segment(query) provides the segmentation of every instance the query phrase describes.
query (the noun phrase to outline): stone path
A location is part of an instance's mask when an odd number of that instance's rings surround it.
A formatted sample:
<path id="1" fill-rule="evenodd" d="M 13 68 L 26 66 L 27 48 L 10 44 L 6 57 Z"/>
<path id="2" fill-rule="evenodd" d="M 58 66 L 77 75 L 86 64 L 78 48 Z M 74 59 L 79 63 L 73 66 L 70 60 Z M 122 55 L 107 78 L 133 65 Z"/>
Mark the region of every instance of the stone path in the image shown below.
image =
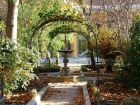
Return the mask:
<path id="1" fill-rule="evenodd" d="M 69 83 L 50 83 L 48 84 L 48 88 L 47 95 L 44 96 L 43 101 L 40 101 L 42 102 L 38 105 L 75 105 L 75 98 L 81 93 L 77 93 L 80 92 L 77 90 L 82 89 L 83 91 L 83 86 L 87 85 L 86 84 L 86 82 L 74 82 L 76 83 L 71 82 Z"/>

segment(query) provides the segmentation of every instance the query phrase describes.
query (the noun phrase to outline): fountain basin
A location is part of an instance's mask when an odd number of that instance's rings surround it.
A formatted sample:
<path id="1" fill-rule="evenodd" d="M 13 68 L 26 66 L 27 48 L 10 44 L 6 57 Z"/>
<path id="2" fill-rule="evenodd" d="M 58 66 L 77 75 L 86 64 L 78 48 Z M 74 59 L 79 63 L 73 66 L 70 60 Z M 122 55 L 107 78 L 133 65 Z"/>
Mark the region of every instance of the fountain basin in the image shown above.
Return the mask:
<path id="1" fill-rule="evenodd" d="M 76 73 L 78 72 L 74 73 L 74 72 L 70 74 L 67 76 L 62 76 L 61 77 L 60 72 L 57 72 L 53 73 L 49 73 L 47 76 L 47 77 L 48 82 L 56 83 L 61 82 L 78 82 L 83 80 L 84 74 L 82 72 Z"/>

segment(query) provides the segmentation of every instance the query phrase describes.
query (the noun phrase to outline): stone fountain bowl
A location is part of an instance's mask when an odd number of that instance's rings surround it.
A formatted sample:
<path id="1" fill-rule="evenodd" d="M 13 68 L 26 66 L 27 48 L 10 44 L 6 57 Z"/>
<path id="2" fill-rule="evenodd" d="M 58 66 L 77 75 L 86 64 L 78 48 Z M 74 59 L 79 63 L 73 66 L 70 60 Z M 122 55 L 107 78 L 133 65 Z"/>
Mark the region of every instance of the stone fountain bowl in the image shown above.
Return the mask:
<path id="1" fill-rule="evenodd" d="M 50 73 L 47 75 L 47 78 L 48 82 L 56 83 L 61 82 L 78 82 L 83 80 L 84 78 L 83 79 L 84 75 L 80 70 L 79 73 L 77 72 L 70 73 L 68 76 L 62 76 L 61 77 L 60 72 Z"/>

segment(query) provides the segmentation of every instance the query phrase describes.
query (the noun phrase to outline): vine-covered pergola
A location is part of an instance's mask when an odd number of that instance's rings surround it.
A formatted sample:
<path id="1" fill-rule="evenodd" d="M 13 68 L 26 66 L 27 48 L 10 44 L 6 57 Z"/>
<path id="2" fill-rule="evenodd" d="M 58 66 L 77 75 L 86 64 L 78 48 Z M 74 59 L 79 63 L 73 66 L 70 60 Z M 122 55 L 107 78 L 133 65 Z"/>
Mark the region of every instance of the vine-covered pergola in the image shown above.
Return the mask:
<path id="1" fill-rule="evenodd" d="M 29 42 L 29 47 L 31 50 L 33 42 L 33 38 L 38 31 L 43 27 L 49 25 L 50 23 L 57 22 L 73 22 L 86 26 L 88 30 L 87 32 L 84 32 L 75 27 L 68 27 L 68 25 L 63 27 L 61 28 L 63 29 L 58 30 L 57 28 L 58 33 L 69 33 L 71 32 L 80 34 L 84 35 L 84 36 L 86 39 L 88 43 L 88 47 L 91 60 L 92 69 L 95 69 L 95 61 L 93 53 L 93 47 L 90 40 L 91 39 L 90 34 L 91 32 L 93 35 L 93 36 L 96 40 L 96 45 L 97 47 L 97 35 L 94 30 L 93 26 L 91 25 L 82 18 L 78 16 L 64 15 L 57 15 L 53 16 L 47 16 L 44 18 L 43 19 L 41 18 L 33 28 L 32 31 Z M 97 58 L 98 58 L 98 48 L 96 47 Z M 76 25 L 79 27 L 81 26 Z M 63 28 L 66 27 L 66 29 Z M 52 32 L 51 34 L 53 35 Z"/>
<path id="2" fill-rule="evenodd" d="M 86 28 L 87 26 L 90 31 L 91 33 L 92 31 L 94 35 L 95 34 L 93 30 L 93 26 L 89 24 L 82 18 L 78 16 L 64 15 L 57 15 L 55 16 L 50 16 L 39 20 L 36 25 L 33 26 L 30 38 L 31 40 L 29 42 L 29 48 L 32 48 L 32 44 L 34 35 L 43 27 L 48 25 L 53 22 L 73 22 L 80 23 L 84 25 L 86 25 Z"/>

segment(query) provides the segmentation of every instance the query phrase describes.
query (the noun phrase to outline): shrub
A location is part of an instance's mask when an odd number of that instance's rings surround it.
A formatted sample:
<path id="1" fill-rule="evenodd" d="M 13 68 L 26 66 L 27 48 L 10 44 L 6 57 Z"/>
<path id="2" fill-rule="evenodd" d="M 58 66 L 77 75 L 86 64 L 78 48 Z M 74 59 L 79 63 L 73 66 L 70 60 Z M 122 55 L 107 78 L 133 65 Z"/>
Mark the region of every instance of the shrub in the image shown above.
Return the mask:
<path id="1" fill-rule="evenodd" d="M 60 70 L 60 66 L 52 65 L 54 66 L 38 66 L 38 67 L 34 69 L 35 73 L 41 73 L 54 72 L 59 72 Z"/>
<path id="2" fill-rule="evenodd" d="M 33 53 L 33 51 L 27 48 L 20 46 L 22 45 L 16 44 L 8 40 L 4 40 L 0 42 L 0 74 L 1 78 L 3 78 L 4 86 L 4 90 L 5 92 L 9 92 L 16 89 L 17 88 L 21 87 L 26 88 L 24 87 L 28 85 L 29 80 L 33 79 L 35 76 L 35 75 L 32 70 L 37 64 L 38 54 Z M 20 86 L 19 84 L 20 82 Z"/>
<path id="3" fill-rule="evenodd" d="M 140 16 L 138 16 L 134 19 L 133 24 L 130 30 L 131 34 L 131 36 L 130 34 L 131 40 L 130 47 L 128 49 L 128 53 L 127 60 L 125 62 L 125 66 L 123 68 L 123 72 L 121 72 L 120 78 L 121 82 L 122 82 L 126 85 L 131 88 L 140 89 Z"/>
<path id="4" fill-rule="evenodd" d="M 109 28 L 106 26 L 101 26 L 98 31 L 99 32 L 98 35 L 98 44 L 99 54 L 101 58 L 105 59 L 106 68 L 106 72 L 112 72 L 112 69 L 114 62 L 113 62 L 116 56 L 112 56 L 108 54 L 111 53 L 112 53 L 112 52 L 117 50 L 118 45 L 118 41 L 116 37 L 111 28 Z M 93 44 L 95 48 L 95 41 Z"/>

